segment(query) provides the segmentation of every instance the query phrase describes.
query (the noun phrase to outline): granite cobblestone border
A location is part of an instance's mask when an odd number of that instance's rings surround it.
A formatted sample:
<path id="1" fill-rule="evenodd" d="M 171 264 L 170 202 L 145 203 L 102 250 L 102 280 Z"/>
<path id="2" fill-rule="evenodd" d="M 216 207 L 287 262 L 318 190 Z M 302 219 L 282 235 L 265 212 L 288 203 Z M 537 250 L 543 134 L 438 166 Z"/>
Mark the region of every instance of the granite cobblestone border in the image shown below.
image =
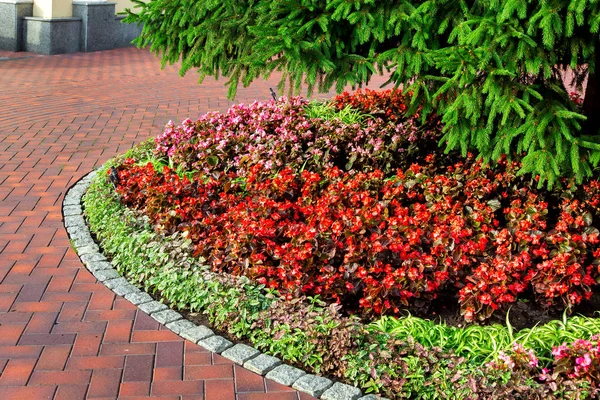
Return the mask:
<path id="1" fill-rule="evenodd" d="M 71 187 L 65 196 L 62 207 L 64 224 L 74 249 L 85 266 L 98 280 L 118 295 L 123 297 L 170 330 L 181 337 L 227 358 L 249 370 L 281 384 L 306 393 L 323 400 L 388 400 L 372 394 L 363 396 L 362 391 L 358 388 L 307 373 L 300 369 L 282 363 L 280 359 L 263 353 L 253 347 L 243 344 L 235 344 L 225 338 L 217 335 L 208 327 L 196 324 L 186 319 L 179 313 L 170 309 L 164 304 L 157 301 L 121 276 L 101 252 L 93 239 L 83 216 L 82 198 L 96 174 L 93 170 Z"/>

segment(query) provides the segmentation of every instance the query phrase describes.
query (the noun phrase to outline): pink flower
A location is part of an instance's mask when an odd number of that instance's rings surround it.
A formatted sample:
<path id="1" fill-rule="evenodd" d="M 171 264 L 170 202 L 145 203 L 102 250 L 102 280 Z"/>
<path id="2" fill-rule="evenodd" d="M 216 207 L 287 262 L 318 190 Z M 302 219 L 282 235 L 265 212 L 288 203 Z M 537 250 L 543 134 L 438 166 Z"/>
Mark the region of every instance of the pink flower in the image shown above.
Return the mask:
<path id="1" fill-rule="evenodd" d="M 576 358 L 576 365 L 577 365 L 587 370 L 587 367 L 591 366 L 592 360 L 589 353 L 585 353 L 583 357 L 580 357 Z"/>
<path id="2" fill-rule="evenodd" d="M 552 353 L 557 359 L 560 359 L 568 356 L 569 354 L 569 350 L 566 344 L 566 343 L 561 344 L 563 345 L 553 348 Z"/>
<path id="3" fill-rule="evenodd" d="M 537 367 L 539 363 L 539 361 L 537 357 L 535 355 L 534 351 L 530 349 L 528 352 L 529 358 L 529 366 L 533 368 Z"/>
<path id="4" fill-rule="evenodd" d="M 540 381 L 544 381 L 550 378 L 551 378 L 549 374 L 550 370 L 547 368 L 543 368 L 541 372 L 541 373 L 538 378 Z"/>
<path id="5" fill-rule="evenodd" d="M 511 370 L 515 367 L 515 364 L 511 357 L 505 354 L 504 352 L 500 351 L 498 358 L 502 361 L 507 368 Z"/>

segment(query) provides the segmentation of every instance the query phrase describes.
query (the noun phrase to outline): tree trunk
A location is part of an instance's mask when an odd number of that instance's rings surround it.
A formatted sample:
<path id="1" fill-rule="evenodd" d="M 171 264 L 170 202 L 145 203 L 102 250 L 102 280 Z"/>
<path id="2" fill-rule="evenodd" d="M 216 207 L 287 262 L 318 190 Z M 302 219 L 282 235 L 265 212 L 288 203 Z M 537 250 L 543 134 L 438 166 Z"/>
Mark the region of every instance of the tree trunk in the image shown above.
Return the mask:
<path id="1" fill-rule="evenodd" d="M 589 135 L 596 135 L 600 134 L 600 90 L 598 76 L 598 72 L 600 72 L 600 43 L 597 42 L 595 48 L 595 62 L 594 71 L 588 75 L 588 78 L 583 105 L 583 110 L 588 119 L 585 121 L 583 133 Z"/>

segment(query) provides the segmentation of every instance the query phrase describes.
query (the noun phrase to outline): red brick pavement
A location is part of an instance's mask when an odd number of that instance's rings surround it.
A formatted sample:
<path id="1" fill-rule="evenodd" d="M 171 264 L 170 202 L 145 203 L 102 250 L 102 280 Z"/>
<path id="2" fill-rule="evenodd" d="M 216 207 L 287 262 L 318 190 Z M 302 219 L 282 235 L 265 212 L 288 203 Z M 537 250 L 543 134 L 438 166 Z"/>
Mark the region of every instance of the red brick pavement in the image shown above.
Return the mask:
<path id="1" fill-rule="evenodd" d="M 173 66 L 161 71 L 159 61 L 146 51 L 130 48 L 100 52 L 47 56 L 0 51 L 0 399 L 27 399 L 138 398 L 226 400 L 277 399 L 307 399 L 311 397 L 265 379 L 175 335 L 98 282 L 82 265 L 70 245 L 63 225 L 60 206 L 66 190 L 77 180 L 115 155 L 125 151 L 140 141 L 159 134 L 168 120 L 180 121 L 187 117 L 193 118 L 209 110 L 224 110 L 232 103 L 225 98 L 224 81 L 207 80 L 199 86 L 193 72 L 181 79 Z M 269 99 L 269 89 L 278 83 L 276 76 L 267 82 L 259 82 L 239 91 L 236 103 Z"/>

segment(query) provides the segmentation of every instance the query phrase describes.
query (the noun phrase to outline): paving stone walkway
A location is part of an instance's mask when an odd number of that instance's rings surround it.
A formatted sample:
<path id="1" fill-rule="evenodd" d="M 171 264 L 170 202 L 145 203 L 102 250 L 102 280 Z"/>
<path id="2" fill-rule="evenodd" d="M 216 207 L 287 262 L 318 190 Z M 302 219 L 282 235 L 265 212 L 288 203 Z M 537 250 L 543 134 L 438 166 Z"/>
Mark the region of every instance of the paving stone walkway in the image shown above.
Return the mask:
<path id="1" fill-rule="evenodd" d="M 61 215 L 61 204 L 67 189 L 82 177 L 115 155 L 160 132 L 168 120 L 179 122 L 187 117 L 193 118 L 211 110 L 225 110 L 232 103 L 226 99 L 225 80 L 207 80 L 200 86 L 194 73 L 179 78 L 176 66 L 161 71 L 159 61 L 145 50 L 128 48 L 101 52 L 48 56 L 0 51 L 0 399 L 28 399 L 139 398 L 229 400 L 304 400 L 313 398 L 266 379 L 175 335 L 140 310 L 99 283 L 82 265 L 69 243 Z M 275 87 L 278 79 L 274 77 L 269 81 L 256 83 L 240 91 L 234 103 L 270 99 L 269 87 Z"/>

